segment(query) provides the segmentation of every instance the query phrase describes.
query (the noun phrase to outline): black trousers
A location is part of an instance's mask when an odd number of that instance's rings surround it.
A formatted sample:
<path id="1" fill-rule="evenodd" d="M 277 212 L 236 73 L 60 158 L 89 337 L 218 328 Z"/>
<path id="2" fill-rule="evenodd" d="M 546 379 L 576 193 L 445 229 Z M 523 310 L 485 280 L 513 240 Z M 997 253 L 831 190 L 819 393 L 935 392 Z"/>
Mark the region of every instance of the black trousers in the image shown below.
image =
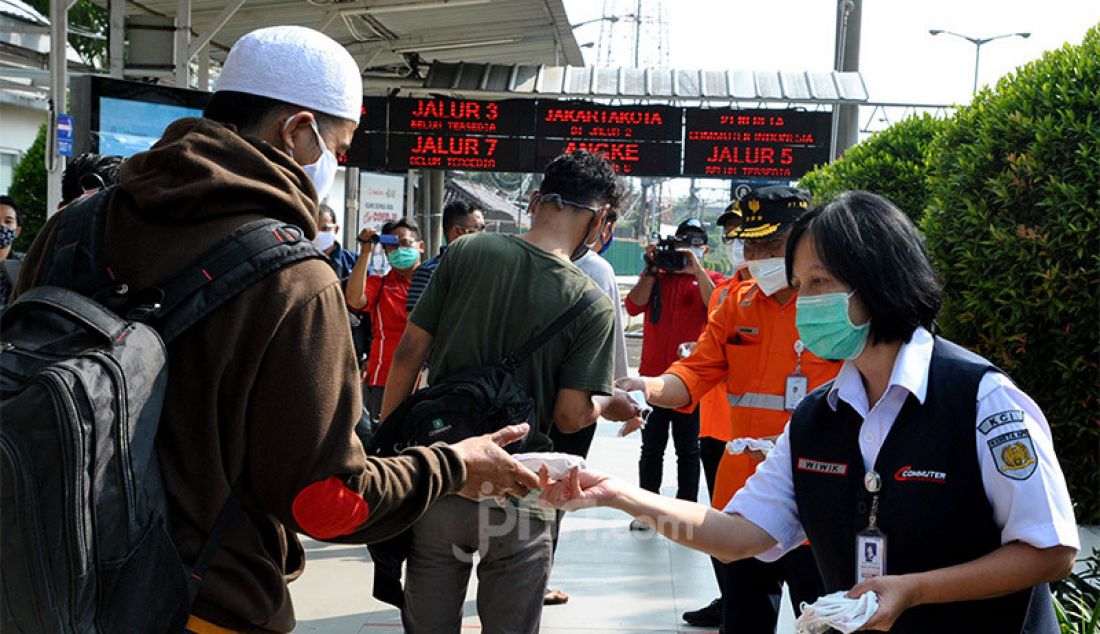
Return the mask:
<path id="1" fill-rule="evenodd" d="M 710 437 L 699 437 L 700 459 L 704 478 L 707 485 L 709 498 L 713 498 L 716 477 L 719 465 L 726 446 L 726 442 Z M 711 558 L 712 565 L 720 592 L 724 594 L 723 587 L 724 583 L 723 564 L 715 558 Z"/>
<path id="2" fill-rule="evenodd" d="M 642 488 L 659 494 L 662 479 L 664 454 L 668 441 L 670 426 L 677 458 L 677 498 L 697 502 L 700 471 L 699 426 L 699 416 L 697 407 L 688 415 L 667 408 L 654 407 L 642 431 L 642 445 L 639 466 L 639 483 Z"/>
<path id="3" fill-rule="evenodd" d="M 752 558 L 721 565 L 724 577 L 723 590 L 723 622 L 732 625 L 726 630 L 743 634 L 774 634 L 777 622 L 782 593 L 782 583 L 787 583 L 796 618 L 800 614 L 802 602 L 812 603 L 825 592 L 810 546 L 804 545 L 789 552 L 777 561 L 768 563 Z"/>

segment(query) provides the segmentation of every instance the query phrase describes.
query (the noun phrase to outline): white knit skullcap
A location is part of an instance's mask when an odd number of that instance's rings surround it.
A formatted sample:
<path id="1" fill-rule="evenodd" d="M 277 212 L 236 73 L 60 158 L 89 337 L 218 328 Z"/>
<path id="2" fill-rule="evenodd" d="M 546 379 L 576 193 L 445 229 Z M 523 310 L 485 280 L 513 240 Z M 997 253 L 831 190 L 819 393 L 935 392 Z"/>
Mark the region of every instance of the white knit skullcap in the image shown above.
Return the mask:
<path id="1" fill-rule="evenodd" d="M 348 51 L 333 39 L 316 30 L 298 26 L 276 26 L 256 30 L 244 35 L 232 46 L 217 82 L 215 91 L 235 91 L 275 99 L 358 123 L 362 106 L 362 81 L 357 64 Z"/>

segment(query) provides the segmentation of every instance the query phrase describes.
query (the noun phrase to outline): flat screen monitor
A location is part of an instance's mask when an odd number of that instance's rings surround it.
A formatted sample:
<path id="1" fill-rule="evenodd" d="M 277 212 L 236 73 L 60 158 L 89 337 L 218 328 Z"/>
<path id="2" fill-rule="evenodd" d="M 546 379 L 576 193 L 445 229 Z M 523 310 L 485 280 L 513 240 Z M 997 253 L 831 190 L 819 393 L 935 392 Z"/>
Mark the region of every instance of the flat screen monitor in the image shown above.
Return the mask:
<path id="1" fill-rule="evenodd" d="M 170 123 L 182 118 L 202 116 L 202 109 L 191 108 L 160 103 L 104 97 L 99 97 L 99 153 L 127 157 L 150 148 L 162 135 Z"/>
<path id="2" fill-rule="evenodd" d="M 99 76 L 79 76 L 72 79 L 72 107 L 74 118 L 74 154 L 89 152 L 120 155 L 126 157 L 148 149 L 161 137 L 166 127 L 180 118 L 201 116 L 210 98 L 210 93 L 141 82 L 122 80 Z"/>

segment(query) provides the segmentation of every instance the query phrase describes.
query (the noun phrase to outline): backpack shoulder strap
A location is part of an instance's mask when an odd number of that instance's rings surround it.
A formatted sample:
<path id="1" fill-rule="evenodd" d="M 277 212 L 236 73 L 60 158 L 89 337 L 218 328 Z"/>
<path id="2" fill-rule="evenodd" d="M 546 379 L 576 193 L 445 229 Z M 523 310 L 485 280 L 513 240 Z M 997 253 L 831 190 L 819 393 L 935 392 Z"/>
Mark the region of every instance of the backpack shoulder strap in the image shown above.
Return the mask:
<path id="1" fill-rule="evenodd" d="M 97 296 L 102 289 L 110 286 L 113 280 L 113 272 L 106 266 L 104 258 L 104 239 L 106 228 L 106 217 L 110 199 L 116 187 L 112 186 L 71 204 L 61 211 L 52 249 L 41 280 L 37 284 L 63 287 L 91 297 Z"/>
<path id="2" fill-rule="evenodd" d="M 20 272 L 22 260 L 11 258 L 0 260 L 0 275 L 3 275 L 9 287 L 14 287 Z"/>
<path id="3" fill-rule="evenodd" d="M 566 327 L 604 293 L 596 287 L 587 291 L 573 306 L 540 332 L 505 358 L 503 365 L 513 370 L 526 361 L 528 357 Z"/>
<path id="4" fill-rule="evenodd" d="M 155 299 L 132 309 L 127 317 L 147 322 L 157 330 L 166 344 L 208 314 L 259 280 L 290 264 L 303 260 L 323 257 L 322 253 L 304 237 L 301 228 L 272 219 L 261 219 L 249 223 L 215 245 L 189 265 L 160 284 Z"/>

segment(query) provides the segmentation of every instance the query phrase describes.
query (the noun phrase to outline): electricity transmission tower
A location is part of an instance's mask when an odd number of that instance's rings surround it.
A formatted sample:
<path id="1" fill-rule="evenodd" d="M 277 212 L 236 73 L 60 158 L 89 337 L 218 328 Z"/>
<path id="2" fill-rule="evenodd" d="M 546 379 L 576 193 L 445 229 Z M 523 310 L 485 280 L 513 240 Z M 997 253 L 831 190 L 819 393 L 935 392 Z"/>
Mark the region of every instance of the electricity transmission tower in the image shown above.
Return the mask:
<path id="1" fill-rule="evenodd" d="M 668 20 L 663 0 L 604 0 L 603 7 L 604 20 L 601 24 L 599 43 L 597 53 L 598 65 L 602 67 L 630 67 L 634 68 L 667 67 L 669 63 L 669 40 L 667 26 Z"/>

